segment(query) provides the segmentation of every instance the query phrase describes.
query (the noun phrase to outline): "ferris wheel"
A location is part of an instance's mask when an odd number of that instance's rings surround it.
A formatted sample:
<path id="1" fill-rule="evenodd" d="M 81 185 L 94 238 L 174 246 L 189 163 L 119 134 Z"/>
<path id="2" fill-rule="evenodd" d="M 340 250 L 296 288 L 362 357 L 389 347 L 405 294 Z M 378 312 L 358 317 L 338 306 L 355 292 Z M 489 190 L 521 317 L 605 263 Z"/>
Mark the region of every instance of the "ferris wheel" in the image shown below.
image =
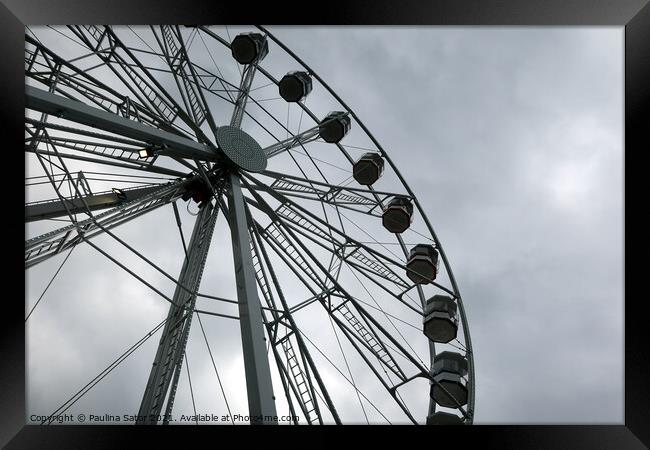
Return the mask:
<path id="1" fill-rule="evenodd" d="M 25 243 L 25 271 L 49 259 L 61 260 L 60 271 L 75 246 L 91 246 L 98 258 L 110 260 L 116 270 L 135 278 L 169 307 L 167 316 L 121 357 L 52 413 L 61 414 L 91 389 L 144 342 L 153 338 L 159 341 L 146 381 L 135 424 L 169 424 L 183 370 L 192 329 L 221 321 L 237 321 L 245 375 L 246 422 L 275 423 L 285 414 L 294 425 L 357 422 L 380 423 L 472 424 L 474 413 L 474 362 L 465 308 L 445 253 L 419 201 L 389 156 L 354 112 L 321 77 L 263 26 L 236 31 L 225 26 L 76 26 L 27 29 L 25 59 L 26 89 L 25 145 L 27 166 L 25 220 L 31 233 Z M 183 248 L 178 261 L 180 273 L 167 273 L 118 231 L 124 223 L 134 224 L 152 211 L 172 208 Z M 214 242 L 222 237 L 231 243 L 236 299 L 205 292 L 206 264 L 220 258 Z M 99 235 L 111 240 L 174 283 L 173 293 L 167 293 L 96 243 Z M 229 314 L 201 307 L 198 302 L 231 307 Z M 191 236 L 183 235 L 182 219 L 194 221 Z M 178 240 L 179 236 L 157 236 L 158 241 Z M 225 233 L 213 233 L 223 220 Z M 223 395 L 236 395 L 225 386 Z"/>

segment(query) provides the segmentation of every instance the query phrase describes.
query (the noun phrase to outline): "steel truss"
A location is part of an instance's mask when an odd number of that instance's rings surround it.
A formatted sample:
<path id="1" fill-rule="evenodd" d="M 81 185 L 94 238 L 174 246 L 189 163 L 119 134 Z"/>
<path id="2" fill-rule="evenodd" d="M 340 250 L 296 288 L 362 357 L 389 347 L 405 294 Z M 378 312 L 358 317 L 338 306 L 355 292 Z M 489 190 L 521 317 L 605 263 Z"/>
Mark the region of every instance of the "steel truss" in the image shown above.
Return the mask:
<path id="1" fill-rule="evenodd" d="M 187 254 L 179 278 L 179 284 L 176 288 L 159 344 L 138 414 L 137 424 L 154 424 L 160 421 L 167 424 L 170 418 L 183 361 L 194 308 L 197 297 L 195 293 L 199 287 L 211 240 L 219 210 L 218 206 L 213 206 L 210 201 L 202 208 L 197 217 L 192 235 L 187 250 Z M 164 417 L 160 415 L 167 396 L 167 400 Z"/>

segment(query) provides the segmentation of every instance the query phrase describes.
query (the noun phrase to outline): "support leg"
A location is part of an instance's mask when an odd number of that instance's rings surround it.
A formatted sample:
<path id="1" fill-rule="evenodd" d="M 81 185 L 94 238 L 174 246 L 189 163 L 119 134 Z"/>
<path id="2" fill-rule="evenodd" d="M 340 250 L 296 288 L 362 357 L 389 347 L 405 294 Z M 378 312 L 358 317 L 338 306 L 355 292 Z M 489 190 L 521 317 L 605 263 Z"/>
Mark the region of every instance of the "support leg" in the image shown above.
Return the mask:
<path id="1" fill-rule="evenodd" d="M 232 174 L 230 178 L 231 190 L 229 197 L 229 207 L 231 227 L 233 252 L 239 307 L 240 322 L 249 408 L 252 424 L 277 424 L 277 416 L 273 393 L 270 369 L 266 351 L 261 306 L 258 295 L 255 275 L 253 271 L 253 265 L 243 196 L 239 178 L 236 174 Z"/>

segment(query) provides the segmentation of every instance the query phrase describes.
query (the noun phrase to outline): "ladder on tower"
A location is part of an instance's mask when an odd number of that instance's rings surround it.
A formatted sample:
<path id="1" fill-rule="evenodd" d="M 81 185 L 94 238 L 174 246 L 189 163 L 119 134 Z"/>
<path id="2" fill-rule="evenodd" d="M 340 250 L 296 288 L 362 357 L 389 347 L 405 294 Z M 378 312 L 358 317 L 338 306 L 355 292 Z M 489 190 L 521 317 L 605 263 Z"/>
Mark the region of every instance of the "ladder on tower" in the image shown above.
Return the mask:
<path id="1" fill-rule="evenodd" d="M 195 89 L 190 80 L 192 75 L 185 52 L 177 43 L 170 26 L 164 25 L 161 26 L 163 37 L 168 48 L 170 56 L 169 60 L 172 70 L 181 80 L 187 97 L 186 99 L 196 124 L 199 126 L 206 120 L 206 114 L 204 109 L 201 104 Z"/>
<path id="2" fill-rule="evenodd" d="M 387 350 L 383 343 L 381 343 L 374 332 L 368 330 L 368 329 L 353 313 L 345 302 L 335 309 L 337 310 L 354 329 L 358 337 L 360 337 L 373 352 L 380 361 L 396 375 L 401 379 L 405 379 L 405 375 Z"/>
<path id="3" fill-rule="evenodd" d="M 290 374 L 293 378 L 300 402 L 307 421 L 310 425 L 317 420 L 317 416 L 316 406 L 302 367 L 299 362 L 290 338 L 294 333 L 293 329 L 291 332 L 281 338 L 279 342 L 287 359 L 287 375 Z M 268 306 L 274 305 L 271 292 L 267 282 L 267 278 L 259 258 L 257 250 L 251 238 L 251 250 L 254 270 L 257 283 L 261 291 Z"/>
<path id="4" fill-rule="evenodd" d="M 301 402 L 305 409 L 306 419 L 309 424 L 313 424 L 317 420 L 316 407 L 313 400 L 309 386 L 303 372 L 302 368 L 299 363 L 291 342 L 288 335 L 287 338 L 282 340 L 281 345 L 287 358 L 287 363 L 289 367 L 289 371 L 293 377 L 296 384 L 296 390 L 298 391 Z"/>

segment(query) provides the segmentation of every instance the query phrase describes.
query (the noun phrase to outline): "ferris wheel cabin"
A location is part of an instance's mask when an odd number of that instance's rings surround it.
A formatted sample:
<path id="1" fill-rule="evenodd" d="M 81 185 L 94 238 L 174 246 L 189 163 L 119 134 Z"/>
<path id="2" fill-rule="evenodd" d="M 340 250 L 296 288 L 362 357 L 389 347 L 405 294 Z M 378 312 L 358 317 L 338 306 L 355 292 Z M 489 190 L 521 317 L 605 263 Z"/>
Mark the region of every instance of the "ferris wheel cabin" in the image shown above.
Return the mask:
<path id="1" fill-rule="evenodd" d="M 261 61 L 268 53 L 268 43 L 265 37 L 259 33 L 249 33 L 243 33 L 236 36 L 231 44 L 232 57 L 240 64 L 251 64 Z"/>
<path id="2" fill-rule="evenodd" d="M 467 404 L 468 394 L 467 384 L 468 364 L 467 360 L 463 355 L 453 352 L 445 351 L 436 356 L 432 371 L 433 378 L 437 383 L 431 385 L 430 395 L 433 400 L 441 406 L 452 408 L 456 408 Z M 441 386 L 449 393 L 444 392 Z"/>
<path id="3" fill-rule="evenodd" d="M 353 177 L 359 184 L 369 186 L 375 183 L 382 175 L 384 168 L 384 161 L 379 153 L 370 152 L 362 155 L 360 159 L 353 165 Z"/>
<path id="4" fill-rule="evenodd" d="M 428 415 L 426 421 L 426 425 L 464 425 L 463 419 L 459 416 L 454 414 L 443 412 L 435 412 L 435 413 Z"/>
<path id="5" fill-rule="evenodd" d="M 312 80 L 308 73 L 303 71 L 290 71 L 279 81 L 279 94 L 286 102 L 298 102 L 304 99 L 312 90 Z"/>
<path id="6" fill-rule="evenodd" d="M 435 280 L 438 269 L 438 253 L 432 245 L 424 244 L 419 244 L 411 249 L 407 263 L 407 275 L 410 280 L 417 284 L 428 284 Z"/>
<path id="7" fill-rule="evenodd" d="M 319 135 L 326 143 L 339 143 L 349 131 L 351 127 L 351 120 L 348 114 L 342 111 L 332 111 L 319 123 Z"/>
<path id="8" fill-rule="evenodd" d="M 423 323 L 424 323 L 424 333 L 431 341 L 439 343 L 447 343 L 456 338 L 458 329 L 458 324 L 457 305 L 451 297 L 443 295 L 435 295 L 427 300 L 425 307 Z"/>
<path id="9" fill-rule="evenodd" d="M 413 204 L 407 197 L 396 196 L 388 202 L 388 203 L 382 214 L 382 223 L 385 229 L 393 233 L 401 233 L 407 230 L 411 224 L 413 213 Z"/>

